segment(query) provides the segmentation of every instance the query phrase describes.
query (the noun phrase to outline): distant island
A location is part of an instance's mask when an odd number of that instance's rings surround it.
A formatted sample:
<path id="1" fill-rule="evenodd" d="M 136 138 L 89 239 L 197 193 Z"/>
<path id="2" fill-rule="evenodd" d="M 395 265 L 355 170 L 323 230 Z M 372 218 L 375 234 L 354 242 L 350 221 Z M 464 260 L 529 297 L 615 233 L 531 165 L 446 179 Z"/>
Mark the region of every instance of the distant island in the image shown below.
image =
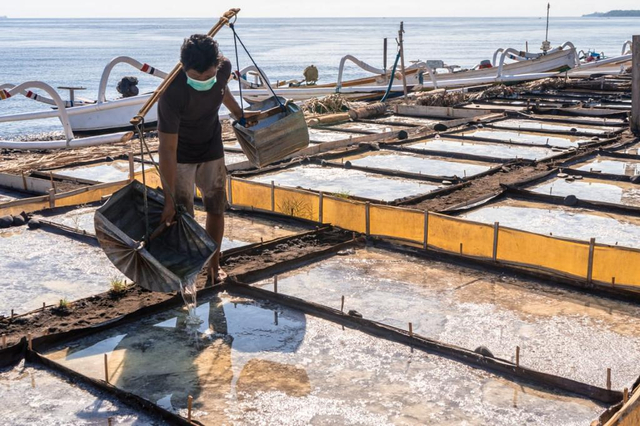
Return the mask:
<path id="1" fill-rule="evenodd" d="M 583 15 L 583 17 L 640 17 L 640 10 L 613 10 L 606 13 L 597 12 L 590 14 Z"/>

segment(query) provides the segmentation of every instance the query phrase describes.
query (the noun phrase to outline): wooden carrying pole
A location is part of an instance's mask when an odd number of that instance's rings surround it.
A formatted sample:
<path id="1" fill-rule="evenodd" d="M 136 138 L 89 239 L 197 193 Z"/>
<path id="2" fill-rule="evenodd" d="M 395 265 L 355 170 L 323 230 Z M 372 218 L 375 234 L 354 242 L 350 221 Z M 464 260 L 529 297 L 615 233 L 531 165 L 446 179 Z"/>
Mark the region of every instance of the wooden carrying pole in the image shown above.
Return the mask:
<path id="1" fill-rule="evenodd" d="M 634 35 L 632 41 L 632 113 L 630 122 L 631 126 L 631 130 L 636 136 L 640 136 L 640 35 Z"/>
<path id="2" fill-rule="evenodd" d="M 182 68 L 182 64 L 179 62 L 162 82 L 139 111 L 137 115 L 130 120 L 130 123 L 135 126 L 140 124 L 148 112 L 180 72 Z M 236 8 L 229 10 L 222 16 L 218 22 L 207 34 L 208 36 L 213 37 L 240 12 L 240 9 Z"/>

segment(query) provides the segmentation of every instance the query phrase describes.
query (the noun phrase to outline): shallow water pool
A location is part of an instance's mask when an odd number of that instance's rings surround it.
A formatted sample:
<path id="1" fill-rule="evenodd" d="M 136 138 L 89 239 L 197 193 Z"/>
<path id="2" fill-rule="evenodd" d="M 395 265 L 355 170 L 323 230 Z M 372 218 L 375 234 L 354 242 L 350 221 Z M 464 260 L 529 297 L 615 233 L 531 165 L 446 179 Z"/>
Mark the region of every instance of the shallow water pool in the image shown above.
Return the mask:
<path id="1" fill-rule="evenodd" d="M 194 397 L 193 418 L 206 424 L 319 424 L 367 425 L 406 424 L 552 424 L 575 425 L 589 423 L 603 408 L 590 401 L 510 382 L 492 374 L 449 360 L 376 338 L 272 303 L 221 295 L 201 302 L 197 309 L 200 325 L 189 325 L 184 311 L 174 310 L 63 345 L 46 354 L 49 358 L 88 376 L 102 378 L 104 374 L 103 357 L 107 353 L 111 384 L 137 394 L 172 411 L 185 415 L 188 394 Z"/>
<path id="2" fill-rule="evenodd" d="M 264 183 L 274 181 L 276 185 L 298 187 L 342 195 L 349 195 L 385 201 L 391 201 L 401 198 L 423 194 L 437 190 L 438 186 L 432 183 L 380 175 L 357 170 L 317 166 L 313 165 L 307 165 L 290 168 L 276 172 L 253 177 L 249 180 Z"/>
<path id="3" fill-rule="evenodd" d="M 618 389 L 630 386 L 637 377 L 640 360 L 640 308 L 633 305 L 516 278 L 497 275 L 463 267 L 375 249 L 364 249 L 347 256 L 337 256 L 282 274 L 278 275 L 278 292 L 337 309 L 341 309 L 341 297 L 345 295 L 345 311 L 355 309 L 367 318 L 406 330 L 412 321 L 414 332 L 426 337 L 472 350 L 482 345 L 490 349 L 495 356 L 515 362 L 515 347 L 519 346 L 522 366 L 604 387 L 607 367 L 612 367 L 613 388 Z M 254 284 L 269 290 L 273 290 L 273 279 Z"/>
<path id="4" fill-rule="evenodd" d="M 582 200 L 598 201 L 633 206 L 640 206 L 640 185 L 624 182 L 587 178 L 571 181 L 561 178 L 556 178 L 534 186 L 531 190 L 540 194 L 563 196 L 573 195 Z"/>
<path id="5" fill-rule="evenodd" d="M 634 217 L 611 213 L 592 211 L 586 209 L 514 200 L 507 200 L 476 209 L 460 216 L 473 221 L 492 224 L 497 221 L 503 226 L 541 234 L 587 241 L 594 236 L 598 243 L 640 248 L 640 219 Z"/>
<path id="6" fill-rule="evenodd" d="M 401 146 L 414 149 L 440 151 L 466 154 L 497 158 L 506 160 L 511 159 L 521 158 L 533 160 L 540 160 L 556 154 L 551 148 L 543 147 L 526 146 L 497 143 L 467 141 L 456 139 L 437 138 L 404 145 Z"/>

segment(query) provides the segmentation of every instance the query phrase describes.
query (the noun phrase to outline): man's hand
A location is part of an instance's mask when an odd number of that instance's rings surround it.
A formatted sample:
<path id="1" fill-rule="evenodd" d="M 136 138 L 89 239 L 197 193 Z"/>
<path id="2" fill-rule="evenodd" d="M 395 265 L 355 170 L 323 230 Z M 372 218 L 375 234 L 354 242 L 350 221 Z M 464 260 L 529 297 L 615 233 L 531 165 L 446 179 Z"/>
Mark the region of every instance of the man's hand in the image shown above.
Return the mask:
<path id="1" fill-rule="evenodd" d="M 161 216 L 160 223 L 165 225 L 165 227 L 170 227 L 174 222 L 176 212 L 173 203 L 168 200 L 165 200 L 164 208 Z"/>

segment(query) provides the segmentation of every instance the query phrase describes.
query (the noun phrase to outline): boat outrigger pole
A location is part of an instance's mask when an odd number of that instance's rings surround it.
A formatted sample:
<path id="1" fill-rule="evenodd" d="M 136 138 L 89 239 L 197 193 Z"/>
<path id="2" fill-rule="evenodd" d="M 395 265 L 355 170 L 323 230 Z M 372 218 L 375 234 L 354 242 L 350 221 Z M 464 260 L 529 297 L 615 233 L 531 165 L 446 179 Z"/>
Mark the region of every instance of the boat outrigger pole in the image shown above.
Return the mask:
<path id="1" fill-rule="evenodd" d="M 137 115 L 131 119 L 130 123 L 134 126 L 136 126 L 140 124 L 153 105 L 157 102 L 159 98 L 179 73 L 183 65 L 179 62 L 153 93 L 151 97 L 146 102 L 139 111 Z M 235 8 L 229 10 L 222 16 L 218 22 L 207 34 L 208 36 L 213 37 L 240 12 L 240 8 Z"/>

